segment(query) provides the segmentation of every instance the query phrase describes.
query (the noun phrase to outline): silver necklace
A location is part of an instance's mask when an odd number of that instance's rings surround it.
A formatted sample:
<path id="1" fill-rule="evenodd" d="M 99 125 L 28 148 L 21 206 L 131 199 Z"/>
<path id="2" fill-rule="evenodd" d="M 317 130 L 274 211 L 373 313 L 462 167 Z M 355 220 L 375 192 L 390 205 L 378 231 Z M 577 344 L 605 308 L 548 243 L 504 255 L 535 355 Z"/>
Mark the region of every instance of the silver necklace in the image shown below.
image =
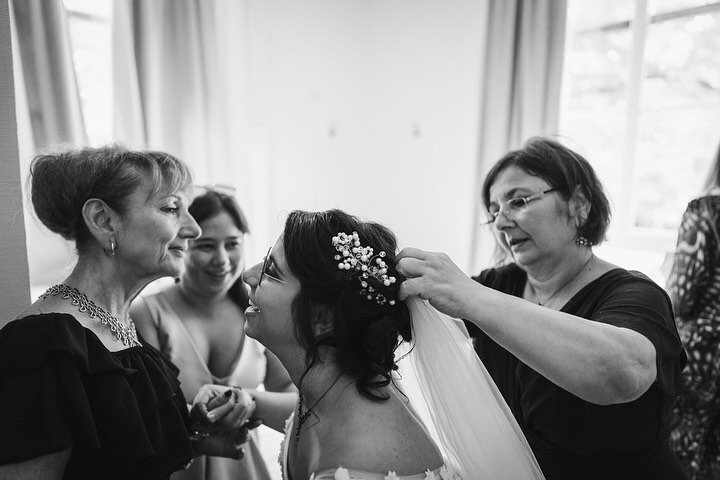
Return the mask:
<path id="1" fill-rule="evenodd" d="M 98 317 L 103 325 L 109 325 L 111 332 L 125 345 L 129 347 L 133 347 L 141 345 L 137 337 L 135 326 L 132 320 L 128 318 L 128 324 L 126 325 L 99 307 L 84 294 L 77 289 L 63 284 L 59 284 L 51 287 L 38 298 L 44 299 L 49 296 L 54 296 L 61 295 L 61 299 L 69 299 L 73 305 L 77 306 L 80 312 L 87 313 L 90 318 Z"/>
<path id="2" fill-rule="evenodd" d="M 535 295 L 537 300 L 537 304 L 541 306 L 547 305 L 547 303 L 551 300 L 561 291 L 579 276 L 584 270 L 587 265 L 592 259 L 594 255 L 591 255 L 584 263 L 578 271 L 571 277 L 566 281 L 548 297 L 544 300 L 540 301 L 536 293 L 534 288 L 531 286 Z"/>

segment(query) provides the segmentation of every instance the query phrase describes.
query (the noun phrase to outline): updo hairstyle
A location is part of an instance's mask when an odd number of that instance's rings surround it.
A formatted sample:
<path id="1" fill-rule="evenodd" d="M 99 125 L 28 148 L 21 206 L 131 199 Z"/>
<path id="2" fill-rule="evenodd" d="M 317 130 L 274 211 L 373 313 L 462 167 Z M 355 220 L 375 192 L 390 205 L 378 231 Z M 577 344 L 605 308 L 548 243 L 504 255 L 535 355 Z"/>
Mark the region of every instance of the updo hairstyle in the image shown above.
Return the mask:
<path id="1" fill-rule="evenodd" d="M 394 266 L 397 242 L 392 232 L 383 226 L 372 222 L 364 222 L 340 210 L 310 212 L 297 210 L 290 213 L 285 224 L 283 239 L 286 259 L 291 272 L 300 282 L 300 290 L 292 306 L 297 338 L 307 352 L 308 371 L 319 359 L 318 350 L 321 345 L 333 345 L 336 358 L 343 372 L 356 380 L 356 386 L 360 394 L 369 399 L 378 401 L 387 399 L 377 391 L 392 382 L 391 371 L 396 370 L 395 351 L 402 341 L 410 342 L 412 338 L 410 316 L 406 304 L 398 300 L 382 304 L 361 294 L 360 273 L 354 270 L 341 270 L 335 257 L 338 253 L 331 240 L 340 232 L 350 234 L 357 231 L 362 247 L 373 247 L 375 255 L 384 250 L 389 275 L 398 278 L 397 282 L 380 289 L 387 299 L 396 299 L 401 278 Z M 324 306 L 330 310 L 333 323 L 332 333 L 316 338 L 312 324 L 314 306 Z"/>
<path id="2" fill-rule="evenodd" d="M 131 151 L 117 144 L 96 148 L 88 147 L 51 154 L 42 154 L 35 157 L 30 166 L 30 182 L 32 204 L 38 217 L 47 228 L 68 240 L 75 241 L 78 252 L 85 250 L 92 237 L 82 217 L 82 208 L 86 201 L 92 198 L 103 200 L 107 205 L 121 214 L 125 213 L 128 197 L 140 186 L 149 180 L 153 186 L 152 196 L 164 188 L 171 192 L 188 189 L 192 183 L 192 178 L 187 165 L 171 155 L 157 151 Z"/>
<path id="3" fill-rule="evenodd" d="M 571 198 L 572 194 L 577 190 L 583 194 L 589 203 L 589 210 L 585 223 L 579 226 L 576 233 L 576 238 L 585 237 L 591 245 L 598 245 L 604 240 L 611 216 L 610 206 L 602 185 L 593 168 L 584 157 L 555 141 L 545 137 L 534 137 L 527 141 L 521 149 L 509 152 L 497 162 L 486 176 L 482 189 L 482 199 L 485 206 L 489 206 L 490 189 L 501 172 L 512 166 L 522 169 L 529 174 L 543 179 L 567 201 Z"/>
<path id="4" fill-rule="evenodd" d="M 212 189 L 208 189 L 205 193 L 196 196 L 189 207 L 189 212 L 194 219 L 198 224 L 224 213 L 228 214 L 232 220 L 234 225 L 242 234 L 248 234 L 249 230 L 248 223 L 244 214 L 237 202 L 232 196 L 216 191 Z M 233 301 L 244 310 L 249 305 L 247 287 L 240 276 L 231 287 L 228 294 Z"/>

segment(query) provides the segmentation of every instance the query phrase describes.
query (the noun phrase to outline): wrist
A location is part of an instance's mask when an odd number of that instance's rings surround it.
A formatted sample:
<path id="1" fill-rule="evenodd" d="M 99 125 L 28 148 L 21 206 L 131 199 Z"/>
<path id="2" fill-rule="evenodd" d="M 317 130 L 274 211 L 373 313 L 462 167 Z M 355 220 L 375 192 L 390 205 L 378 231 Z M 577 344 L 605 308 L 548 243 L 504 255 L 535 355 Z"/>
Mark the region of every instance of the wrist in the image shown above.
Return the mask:
<path id="1" fill-rule="evenodd" d="M 249 420 L 253 418 L 257 407 L 255 397 L 250 391 L 236 386 L 232 387 L 233 392 L 238 400 L 246 396 L 250 397 L 250 402 L 244 413 L 242 417 L 241 426 Z"/>

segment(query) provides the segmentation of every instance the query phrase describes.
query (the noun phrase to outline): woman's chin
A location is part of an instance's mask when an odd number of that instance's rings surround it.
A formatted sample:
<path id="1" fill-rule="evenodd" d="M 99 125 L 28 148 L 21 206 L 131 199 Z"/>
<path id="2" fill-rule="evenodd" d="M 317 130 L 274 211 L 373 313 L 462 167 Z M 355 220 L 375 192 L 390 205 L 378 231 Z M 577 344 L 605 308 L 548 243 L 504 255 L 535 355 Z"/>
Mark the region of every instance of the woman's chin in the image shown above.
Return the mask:
<path id="1" fill-rule="evenodd" d="M 258 340 L 258 339 L 256 335 L 257 334 L 256 330 L 252 324 L 252 320 L 249 320 L 245 315 L 244 330 L 245 335 L 251 338 Z"/>

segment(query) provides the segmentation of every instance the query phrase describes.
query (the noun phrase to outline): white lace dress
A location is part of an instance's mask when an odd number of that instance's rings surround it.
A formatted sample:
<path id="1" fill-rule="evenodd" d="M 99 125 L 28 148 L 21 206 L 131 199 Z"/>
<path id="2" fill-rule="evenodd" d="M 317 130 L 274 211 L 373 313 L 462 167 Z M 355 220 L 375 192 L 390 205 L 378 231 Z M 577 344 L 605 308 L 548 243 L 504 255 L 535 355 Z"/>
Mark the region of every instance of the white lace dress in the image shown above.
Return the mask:
<path id="1" fill-rule="evenodd" d="M 391 471 L 384 473 L 379 473 L 367 472 L 344 468 L 340 466 L 336 469 L 330 469 L 319 472 L 313 473 L 308 480 L 463 480 L 460 476 L 452 471 L 449 467 L 444 465 L 432 471 L 428 470 L 423 473 L 413 475 L 405 476 L 398 475 Z M 285 426 L 285 437 L 282 443 L 279 459 L 283 480 L 291 480 L 287 470 L 288 444 L 294 423 L 294 411 L 287 420 Z"/>

